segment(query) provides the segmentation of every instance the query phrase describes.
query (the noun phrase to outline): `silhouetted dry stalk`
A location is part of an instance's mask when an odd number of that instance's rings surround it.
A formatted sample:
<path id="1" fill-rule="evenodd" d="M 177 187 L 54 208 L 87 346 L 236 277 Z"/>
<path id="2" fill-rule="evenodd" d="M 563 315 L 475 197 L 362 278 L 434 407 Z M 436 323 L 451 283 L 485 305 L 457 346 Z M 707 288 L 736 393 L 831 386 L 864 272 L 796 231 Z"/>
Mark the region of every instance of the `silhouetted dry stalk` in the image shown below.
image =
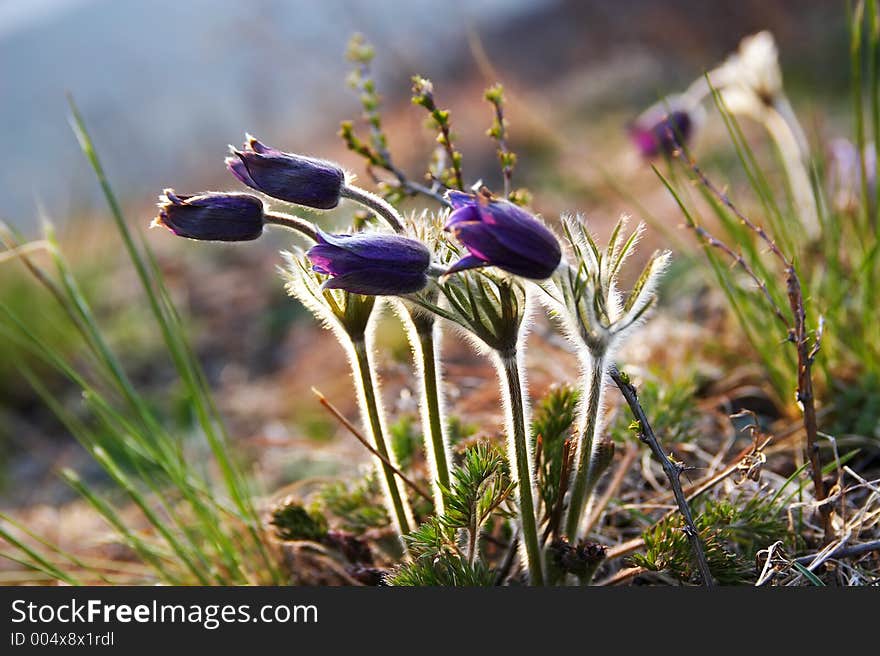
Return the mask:
<path id="1" fill-rule="evenodd" d="M 620 390 L 639 426 L 639 436 L 642 442 L 648 445 L 655 457 L 661 464 L 665 474 L 668 479 L 685 524 L 684 530 L 688 538 L 705 587 L 712 587 L 714 583 L 705 553 L 686 498 L 681 487 L 680 476 L 684 469 L 682 465 L 674 462 L 665 454 L 639 401 L 637 390 L 618 369 L 615 364 L 609 368 L 609 374 Z"/>
<path id="2" fill-rule="evenodd" d="M 769 302 L 774 313 L 784 324 L 788 332 L 788 338 L 796 347 L 798 364 L 797 379 L 797 398 L 802 407 L 804 428 L 806 437 L 805 452 L 810 465 L 815 497 L 818 503 L 827 497 L 819 453 L 818 432 L 812 376 L 812 366 L 820 348 L 823 324 L 820 316 L 819 326 L 812 344 L 806 322 L 806 315 L 801 282 L 792 261 L 785 256 L 775 242 L 762 227 L 753 222 L 734 205 L 727 194 L 714 185 L 692 159 L 686 155 L 683 149 L 679 148 L 676 155 L 692 172 L 700 184 L 728 209 L 749 229 L 756 234 L 782 266 L 793 323 L 788 321 L 768 293 L 765 283 L 759 279 L 742 257 L 703 228 L 689 221 L 688 224 L 705 243 L 724 252 L 753 279 Z M 822 521 L 825 544 L 834 539 L 834 533 L 831 521 L 831 506 L 819 503 L 819 511 Z"/>
<path id="3" fill-rule="evenodd" d="M 741 469 L 744 462 L 755 453 L 760 453 L 773 438 L 769 437 L 757 445 L 753 445 L 745 448 L 722 470 L 690 485 L 686 492 L 686 500 L 690 501 L 708 491 Z M 644 537 L 638 537 L 608 548 L 605 559 L 610 560 L 625 556 L 643 547 L 645 543 Z M 659 518 L 651 527 L 656 527 L 660 523 L 669 519 L 676 510 L 672 509 Z M 651 503 L 661 503 L 667 494 L 663 494 L 651 499 Z"/>

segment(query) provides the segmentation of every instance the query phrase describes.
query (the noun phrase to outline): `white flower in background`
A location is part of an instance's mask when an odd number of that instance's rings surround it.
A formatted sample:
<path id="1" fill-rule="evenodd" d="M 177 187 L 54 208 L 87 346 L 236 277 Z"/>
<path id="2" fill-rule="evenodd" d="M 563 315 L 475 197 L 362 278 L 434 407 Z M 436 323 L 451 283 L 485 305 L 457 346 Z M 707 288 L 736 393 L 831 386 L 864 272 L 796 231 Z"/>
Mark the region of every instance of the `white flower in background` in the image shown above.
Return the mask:
<path id="1" fill-rule="evenodd" d="M 809 149 L 807 140 L 784 91 L 777 43 L 769 31 L 762 32 L 743 38 L 737 51 L 729 56 L 723 64 L 707 74 L 713 86 L 717 89 L 726 108 L 734 115 L 744 116 L 765 124 L 778 142 L 780 137 L 778 130 L 787 128 L 791 135 L 783 136 L 783 140 L 793 139 L 801 159 L 808 160 Z M 775 125 L 781 120 L 785 126 Z"/>
<path id="2" fill-rule="evenodd" d="M 818 214 L 808 172 L 810 157 L 809 145 L 803 130 L 784 91 L 778 49 L 771 32 L 763 31 L 742 39 L 737 51 L 729 56 L 725 62 L 708 74 L 712 86 L 718 90 L 723 104 L 732 115 L 746 117 L 764 125 L 780 151 L 794 199 L 799 220 L 810 238 L 816 237 L 819 230 Z"/>
<path id="3" fill-rule="evenodd" d="M 764 31 L 744 38 L 739 45 L 738 51 L 730 55 L 724 63 L 708 75 L 713 85 L 720 90 L 723 100 L 732 113 L 759 114 L 767 108 L 775 107 L 784 96 L 781 70 L 778 57 L 778 49 L 774 38 L 770 32 Z"/>

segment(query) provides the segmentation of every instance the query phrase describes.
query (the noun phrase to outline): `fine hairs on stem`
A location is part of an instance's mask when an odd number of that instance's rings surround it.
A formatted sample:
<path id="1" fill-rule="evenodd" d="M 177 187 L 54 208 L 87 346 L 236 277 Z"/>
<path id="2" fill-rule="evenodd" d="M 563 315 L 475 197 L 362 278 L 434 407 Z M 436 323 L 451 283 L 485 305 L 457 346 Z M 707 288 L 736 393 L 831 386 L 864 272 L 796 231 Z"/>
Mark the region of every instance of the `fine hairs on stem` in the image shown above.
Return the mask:
<path id="1" fill-rule="evenodd" d="M 598 479 L 587 476 L 596 451 L 598 433 L 601 429 L 602 400 L 606 383 L 608 357 L 607 350 L 581 357 L 590 361 L 584 364 L 581 389 L 585 390 L 586 396 L 581 402 L 579 425 L 579 438 L 575 462 L 577 463 L 566 524 L 566 534 L 572 542 L 576 541 L 584 509 Z"/>
<path id="2" fill-rule="evenodd" d="M 619 291 L 617 281 L 621 268 L 639 240 L 644 228 L 641 223 L 629 237 L 623 236 L 627 220 L 624 215 L 614 229 L 604 250 L 600 249 L 588 231 L 581 217 L 568 217 L 563 220 L 563 227 L 571 250 L 572 262 L 559 267 L 552 283 L 543 288 L 547 293 L 541 298 L 557 315 L 567 338 L 575 347 L 581 364 L 581 387 L 583 394 L 579 404 L 578 427 L 579 434 L 565 532 L 570 541 L 576 541 L 584 511 L 597 484 L 613 456 L 610 445 L 599 439 L 603 416 L 602 400 L 607 378 L 607 368 L 619 346 L 643 320 L 654 301 L 657 282 L 668 262 L 669 253 L 657 251 L 643 269 L 642 273 L 626 297 Z"/>
<path id="3" fill-rule="evenodd" d="M 404 231 L 404 222 L 402 217 L 398 211 L 389 203 L 379 196 L 360 188 L 350 184 L 344 184 L 341 191 L 341 196 L 354 201 L 369 209 L 386 222 L 395 232 L 400 233 Z"/>
<path id="4" fill-rule="evenodd" d="M 431 476 L 432 491 L 437 514 L 443 514 L 444 506 L 442 489 L 450 487 L 451 454 L 446 424 L 440 349 L 441 329 L 436 317 L 409 307 L 403 301 L 395 301 L 393 306 L 405 329 L 411 347 L 419 388 L 419 402 L 426 458 Z"/>
<path id="5" fill-rule="evenodd" d="M 423 296 L 413 295 L 410 299 L 426 310 L 446 319 L 452 326 L 456 326 L 478 352 L 489 356 L 498 374 L 505 414 L 508 460 L 513 480 L 517 485 L 519 520 L 522 538 L 521 562 L 526 565 L 532 585 L 544 585 L 544 568 L 538 533 L 535 500 L 535 476 L 532 450 L 528 396 L 521 374 L 523 345 L 534 303 L 533 290 L 508 277 L 481 273 L 467 273 L 450 283 L 439 283 L 439 289 L 448 308 L 443 308 Z"/>
<path id="6" fill-rule="evenodd" d="M 299 233 L 310 239 L 314 242 L 318 242 L 318 232 L 316 227 L 310 222 L 297 216 L 289 214 L 277 212 L 267 212 L 265 216 L 265 222 L 270 225 L 276 225 Z"/>
<path id="7" fill-rule="evenodd" d="M 529 438 L 529 405 L 525 382 L 520 375 L 521 367 L 519 349 L 507 353 L 495 352 L 493 360 L 498 372 L 505 409 L 508 455 L 519 498 L 519 509 L 522 531 L 523 561 L 527 563 L 531 585 L 544 585 L 543 560 L 538 534 L 534 500 L 535 485 L 532 449 Z"/>
<path id="8" fill-rule="evenodd" d="M 306 257 L 289 252 L 283 254 L 289 266 L 281 270 L 287 281 L 286 287 L 289 293 L 305 305 L 336 337 L 348 356 L 364 429 L 372 439 L 374 448 L 383 458 L 375 458 L 389 514 L 400 535 L 406 534 L 413 525 L 412 513 L 407 497 L 401 490 L 393 469 L 383 459 L 397 466 L 384 438 L 387 433 L 385 416 L 374 366 L 371 361 L 371 348 L 379 308 L 371 300 L 365 304 L 365 297 L 321 289 L 321 284 Z"/>
<path id="9" fill-rule="evenodd" d="M 385 436 L 387 432 L 384 411 L 379 394 L 379 388 L 366 339 L 351 339 L 353 377 L 365 424 L 373 438 L 373 445 L 382 458 L 377 462 L 382 472 L 382 486 L 393 512 L 393 519 L 399 535 L 404 535 L 410 532 L 410 527 L 414 525 L 412 513 L 406 496 L 400 487 L 393 467 L 385 462 L 393 462 L 393 456 L 387 446 Z"/>

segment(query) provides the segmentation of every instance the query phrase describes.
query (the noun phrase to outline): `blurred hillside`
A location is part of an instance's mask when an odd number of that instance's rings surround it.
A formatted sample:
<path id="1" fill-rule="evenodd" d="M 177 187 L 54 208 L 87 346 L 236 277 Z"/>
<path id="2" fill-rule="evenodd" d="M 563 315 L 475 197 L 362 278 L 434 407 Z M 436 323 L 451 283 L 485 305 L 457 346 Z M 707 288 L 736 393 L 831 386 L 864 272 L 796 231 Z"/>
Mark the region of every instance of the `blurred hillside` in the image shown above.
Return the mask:
<path id="1" fill-rule="evenodd" d="M 352 31 L 361 31 L 378 46 L 377 76 L 390 104 L 408 103 L 408 77 L 417 71 L 434 79 L 443 98 L 454 106 L 457 91 L 485 81 L 487 60 L 493 63 L 505 84 L 544 96 L 549 104 L 591 112 L 622 106 L 638 107 L 676 83 L 686 82 L 732 49 L 744 34 L 766 27 L 776 32 L 792 82 L 832 88 L 841 81 L 830 72 L 839 59 L 828 56 L 830 47 L 843 42 L 843 12 L 837 4 L 818 0 L 789 0 L 707 3 L 694 0 L 608 2 L 601 0 L 452 0 L 440 6 L 429 0 L 394 1 L 220 0 L 7 0 L 0 4 L 0 137 L 16 162 L 0 170 L 3 216 L 33 234 L 36 202 L 44 203 L 55 220 L 90 213 L 97 200 L 92 179 L 84 166 L 66 121 L 65 91 L 73 92 L 89 123 L 120 195 L 140 204 L 151 202 L 157 190 L 173 181 L 178 187 L 226 184 L 222 165 L 225 143 L 238 143 L 245 129 L 297 150 L 324 150 L 340 119 L 356 114 L 355 99 L 344 89 L 344 46 Z"/>

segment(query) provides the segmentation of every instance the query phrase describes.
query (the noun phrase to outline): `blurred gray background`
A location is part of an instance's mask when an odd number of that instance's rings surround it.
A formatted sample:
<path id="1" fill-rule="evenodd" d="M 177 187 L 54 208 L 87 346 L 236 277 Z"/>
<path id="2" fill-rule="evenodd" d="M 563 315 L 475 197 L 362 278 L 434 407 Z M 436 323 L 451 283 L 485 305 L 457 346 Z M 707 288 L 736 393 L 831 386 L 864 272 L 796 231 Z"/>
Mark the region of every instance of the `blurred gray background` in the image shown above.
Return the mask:
<path id="1" fill-rule="evenodd" d="M 573 102 L 583 112 L 613 96 L 616 102 L 649 100 L 667 84 L 685 82 L 734 47 L 744 34 L 768 26 L 776 32 L 789 63 L 820 76 L 828 49 L 819 41 L 839 38 L 845 13 L 839 3 L 813 0 L 710 2 L 687 0 L 576 1 L 572 0 L 324 0 L 0 0 L 0 140 L 6 151 L 0 173 L 0 215 L 31 234 L 36 232 L 35 207 L 43 203 L 54 220 L 89 214 L 97 204 L 94 182 L 82 159 L 68 125 L 65 91 L 72 93 L 84 114 L 117 190 L 125 199 L 145 203 L 168 184 L 221 184 L 226 143 L 239 143 L 245 130 L 292 149 L 333 139 L 339 119 L 358 116 L 356 99 L 345 87 L 345 44 L 352 32 L 361 31 L 378 46 L 377 74 L 390 105 L 407 102 L 409 75 L 419 72 L 445 82 L 443 99 L 454 105 L 455 90 L 477 74 L 468 34 L 477 34 L 505 82 L 528 84 L 533 91 L 560 94 L 559 80 L 565 78 L 583 87 Z M 609 74 L 618 59 L 627 63 Z"/>

